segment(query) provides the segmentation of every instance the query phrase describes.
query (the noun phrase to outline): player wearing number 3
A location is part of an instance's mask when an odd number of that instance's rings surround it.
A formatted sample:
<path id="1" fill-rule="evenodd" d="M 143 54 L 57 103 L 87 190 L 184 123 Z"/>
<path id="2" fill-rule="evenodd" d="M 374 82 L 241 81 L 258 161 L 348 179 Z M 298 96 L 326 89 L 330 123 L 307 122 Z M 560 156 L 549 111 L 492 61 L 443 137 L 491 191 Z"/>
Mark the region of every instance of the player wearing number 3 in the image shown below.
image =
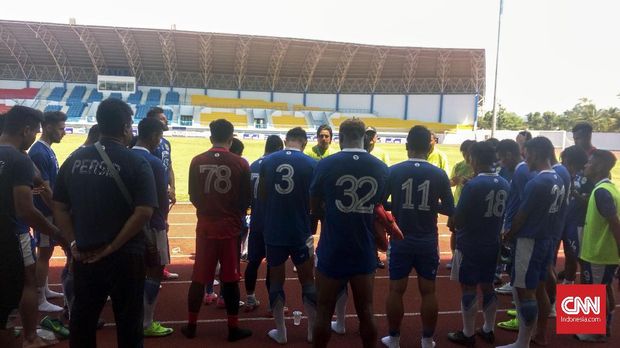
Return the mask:
<path id="1" fill-rule="evenodd" d="M 433 337 L 437 320 L 438 308 L 435 293 L 435 281 L 439 260 L 437 218 L 438 213 L 451 216 L 454 210 L 454 201 L 448 177 L 443 170 L 431 164 L 426 160 L 431 149 L 431 132 L 423 126 L 415 126 L 408 132 L 406 148 L 410 159 L 390 167 L 386 195 L 392 196 L 392 212 L 404 236 L 403 240 L 391 240 L 388 252 L 388 263 L 390 278 L 390 289 L 387 301 L 387 311 L 389 334 L 380 341 L 388 347 L 399 347 L 400 329 L 404 311 L 402 298 L 407 288 L 409 275 L 414 267 L 418 275 L 418 284 L 422 299 L 421 307 L 422 331 L 422 348 L 434 347 Z"/>
<path id="2" fill-rule="evenodd" d="M 180 330 L 188 338 L 195 338 L 197 318 L 202 302 L 205 284 L 213 283 L 217 261 L 221 264 L 220 277 L 228 318 L 228 341 L 233 342 L 250 336 L 252 331 L 238 328 L 239 292 L 238 282 L 240 278 L 238 241 L 242 218 L 245 214 L 251 199 L 250 171 L 247 161 L 229 151 L 233 138 L 234 126 L 228 121 L 221 118 L 210 123 L 210 140 L 213 145 L 211 149 L 193 158 L 189 172 L 189 193 L 191 202 L 196 208 L 198 220 L 196 230 L 196 254 L 191 283 L 188 294 L 188 324 Z"/>
<path id="3" fill-rule="evenodd" d="M 337 296 L 344 284 L 348 281 L 352 290 L 357 315 L 360 322 L 360 334 L 364 347 L 374 347 L 376 343 L 377 333 L 373 315 L 373 284 L 375 271 L 377 267 L 373 211 L 376 204 L 380 203 L 383 198 L 388 171 L 386 165 L 363 149 L 365 126 L 361 120 L 355 118 L 344 121 L 340 126 L 339 132 L 342 151 L 323 159 L 317 164 L 310 190 L 312 214 L 319 217 L 324 214 L 317 254 L 316 284 L 317 288 L 317 314 L 313 338 L 314 347 L 326 347 L 331 334 L 331 319 L 334 312 Z"/>

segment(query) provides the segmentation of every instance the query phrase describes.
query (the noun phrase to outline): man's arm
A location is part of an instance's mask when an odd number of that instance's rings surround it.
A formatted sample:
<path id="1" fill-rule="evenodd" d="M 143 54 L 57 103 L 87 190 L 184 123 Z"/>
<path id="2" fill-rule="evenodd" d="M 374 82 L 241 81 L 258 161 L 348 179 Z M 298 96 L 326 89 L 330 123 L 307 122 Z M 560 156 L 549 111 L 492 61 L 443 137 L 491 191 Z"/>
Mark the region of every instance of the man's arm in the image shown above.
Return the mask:
<path id="1" fill-rule="evenodd" d="M 240 208 L 243 213 L 245 213 L 250 205 L 252 196 L 251 179 L 251 175 L 249 167 L 246 162 L 241 174 L 240 191 Z"/>
<path id="2" fill-rule="evenodd" d="M 80 259 L 76 248 L 74 243 L 75 239 L 75 235 L 71 218 L 69 205 L 58 201 L 54 201 L 52 207 L 53 214 L 55 223 L 62 232 L 61 232 L 66 241 L 68 241 L 74 245 L 70 245 L 72 255 L 78 259 Z"/>
<path id="3" fill-rule="evenodd" d="M 610 226 L 610 230 L 615 240 L 618 248 L 620 254 L 620 221 L 617 212 L 616 202 L 614 200 L 610 192 L 604 188 L 599 188 L 594 191 L 594 197 L 597 209 L 600 215 L 606 219 Z"/>
<path id="4" fill-rule="evenodd" d="M 175 177 L 173 167 L 171 162 L 168 171 L 169 182 L 168 185 L 169 185 L 168 190 L 168 195 L 171 203 L 174 204 L 176 203 L 176 196 L 175 181 Z"/>
<path id="5" fill-rule="evenodd" d="M 196 169 L 193 159 L 189 167 L 188 182 L 188 191 L 190 200 L 194 207 L 198 209 L 199 201 L 199 192 L 197 192 L 198 185 L 196 181 L 198 180 L 199 176 L 197 172 L 196 173 Z"/>
<path id="6" fill-rule="evenodd" d="M 23 185 L 13 187 L 13 193 L 15 210 L 18 218 L 29 226 L 45 234 L 59 239 L 59 241 L 63 244 L 63 248 L 68 247 L 67 239 L 66 239 L 60 234 L 60 230 L 46 219 L 40 211 L 34 207 L 32 196 L 32 191 L 31 187 Z"/>
<path id="7" fill-rule="evenodd" d="M 541 196 L 549 193 L 540 192 L 535 182 L 530 181 L 526 185 L 520 207 L 512 220 L 510 229 L 504 234 L 504 240 L 508 241 L 514 238 L 524 225 L 533 209 L 537 209 L 537 203 Z"/>
<path id="8" fill-rule="evenodd" d="M 439 197 L 441 202 L 438 209 L 438 213 L 448 216 L 452 216 L 454 212 L 454 198 L 450 186 L 450 182 L 446 174 L 442 173 L 440 184 L 440 193 Z"/>

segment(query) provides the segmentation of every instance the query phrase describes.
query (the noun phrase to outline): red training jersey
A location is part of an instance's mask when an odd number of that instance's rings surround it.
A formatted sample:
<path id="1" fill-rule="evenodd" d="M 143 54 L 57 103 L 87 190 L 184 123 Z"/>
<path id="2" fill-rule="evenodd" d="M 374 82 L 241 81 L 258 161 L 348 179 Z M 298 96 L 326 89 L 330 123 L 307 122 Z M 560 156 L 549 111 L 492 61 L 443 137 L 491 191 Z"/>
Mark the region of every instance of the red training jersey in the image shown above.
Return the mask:
<path id="1" fill-rule="evenodd" d="M 193 158 L 190 165 L 189 178 L 189 190 L 190 200 L 196 208 L 198 220 L 197 233 L 205 233 L 208 239 L 219 239 L 234 238 L 238 237 L 242 226 L 242 220 L 250 203 L 251 195 L 250 172 L 249 165 L 246 160 L 224 148 L 214 148 Z"/>

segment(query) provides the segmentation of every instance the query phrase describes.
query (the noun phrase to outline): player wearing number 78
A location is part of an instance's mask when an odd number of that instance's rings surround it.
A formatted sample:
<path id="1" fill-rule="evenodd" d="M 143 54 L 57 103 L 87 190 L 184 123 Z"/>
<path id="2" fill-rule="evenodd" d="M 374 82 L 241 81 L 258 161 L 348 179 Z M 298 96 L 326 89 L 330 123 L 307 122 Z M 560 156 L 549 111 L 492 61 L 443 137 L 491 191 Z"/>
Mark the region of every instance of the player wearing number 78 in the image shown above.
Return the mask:
<path id="1" fill-rule="evenodd" d="M 409 275 L 415 267 L 418 277 L 418 284 L 422 299 L 421 305 L 422 335 L 421 346 L 425 348 L 434 346 L 433 337 L 437 320 L 438 308 L 435 293 L 435 281 L 439 260 L 437 219 L 438 213 L 451 216 L 454 210 L 454 201 L 448 177 L 445 172 L 426 160 L 431 149 L 431 132 L 423 126 L 414 126 L 408 133 L 406 147 L 409 159 L 390 167 L 386 195 L 392 196 L 392 212 L 404 236 L 403 240 L 391 239 L 388 251 L 388 260 L 390 279 L 390 290 L 387 301 L 387 310 L 389 335 L 382 338 L 382 343 L 389 347 L 399 347 L 400 329 L 404 311 L 402 298 L 407 288 Z"/>

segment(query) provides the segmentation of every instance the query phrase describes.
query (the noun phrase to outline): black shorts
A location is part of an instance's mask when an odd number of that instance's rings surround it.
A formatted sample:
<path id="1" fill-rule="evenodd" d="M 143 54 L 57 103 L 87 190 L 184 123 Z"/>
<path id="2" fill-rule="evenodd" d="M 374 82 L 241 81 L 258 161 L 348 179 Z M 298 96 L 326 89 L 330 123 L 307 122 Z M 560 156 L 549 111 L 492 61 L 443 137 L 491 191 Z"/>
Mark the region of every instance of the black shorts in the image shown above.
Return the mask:
<path id="1" fill-rule="evenodd" d="M 24 269 L 23 258 L 21 252 L 19 240 L 13 230 L 12 229 L 0 229 L 0 279 L 3 279 L 0 283 L 0 330 L 6 329 L 8 318 L 10 314 L 14 309 L 18 308 L 22 293 L 24 278 Z"/>

